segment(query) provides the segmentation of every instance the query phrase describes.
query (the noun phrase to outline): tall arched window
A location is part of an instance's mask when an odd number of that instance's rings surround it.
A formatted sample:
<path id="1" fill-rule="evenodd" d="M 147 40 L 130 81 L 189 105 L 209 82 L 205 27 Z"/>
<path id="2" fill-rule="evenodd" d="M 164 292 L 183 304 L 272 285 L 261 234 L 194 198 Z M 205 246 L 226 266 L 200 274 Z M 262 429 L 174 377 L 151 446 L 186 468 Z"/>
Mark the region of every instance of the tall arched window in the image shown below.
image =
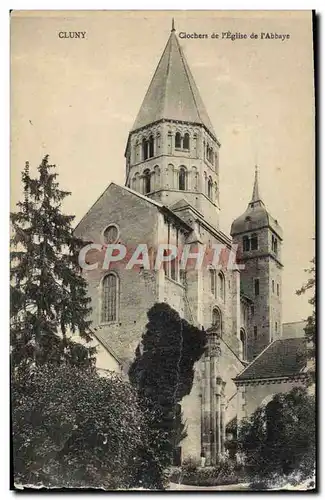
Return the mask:
<path id="1" fill-rule="evenodd" d="M 179 172 L 179 187 L 178 185 L 179 190 L 186 190 L 186 170 L 184 167 L 180 167 Z"/>
<path id="2" fill-rule="evenodd" d="M 112 273 L 105 276 L 102 282 L 102 292 L 101 315 L 101 322 L 104 323 L 110 322 L 117 321 L 118 293 L 118 279 L 116 275 Z"/>
<path id="3" fill-rule="evenodd" d="M 258 248 L 258 239 L 257 234 L 253 234 L 251 238 L 251 242 L 250 244 L 251 246 L 251 250 L 257 250 Z"/>
<path id="4" fill-rule="evenodd" d="M 144 138 L 142 141 L 142 159 L 144 160 L 148 159 L 149 151 L 149 141 Z"/>
<path id="5" fill-rule="evenodd" d="M 140 173 L 136 172 L 133 177 L 132 180 L 132 189 L 136 191 L 139 189 L 138 183 L 139 179 L 139 174 Z"/>
<path id="6" fill-rule="evenodd" d="M 218 203 L 218 187 L 217 182 L 214 182 L 214 193 L 215 199 Z"/>
<path id="7" fill-rule="evenodd" d="M 146 169 L 143 174 L 144 190 L 145 195 L 151 191 L 151 177 L 150 170 L 148 169 Z"/>
<path id="8" fill-rule="evenodd" d="M 225 300 L 225 280 L 224 276 L 222 272 L 219 272 L 218 275 L 218 294 L 220 298 L 224 303 Z"/>
<path id="9" fill-rule="evenodd" d="M 182 143 L 181 136 L 180 132 L 177 132 L 175 136 L 175 148 L 179 148 L 179 150 L 182 146 L 181 141 Z"/>
<path id="10" fill-rule="evenodd" d="M 219 309 L 215 307 L 212 311 L 212 326 L 215 328 L 217 335 L 222 336 L 222 320 L 221 313 Z"/>
<path id="11" fill-rule="evenodd" d="M 246 334 L 244 329 L 242 328 L 241 327 L 240 334 L 240 339 L 242 350 L 242 359 L 245 360 L 247 359 L 247 347 Z"/>
<path id="12" fill-rule="evenodd" d="M 214 269 L 210 269 L 210 290 L 214 297 L 216 297 L 217 293 L 216 292 L 217 285 L 216 274 L 216 270 Z"/>
<path id="13" fill-rule="evenodd" d="M 158 165 L 157 164 L 154 168 L 154 178 L 155 184 L 154 189 L 160 189 L 160 169 Z"/>
<path id="14" fill-rule="evenodd" d="M 189 150 L 190 148 L 190 138 L 188 133 L 186 133 L 184 134 L 183 143 L 183 149 Z"/>
<path id="15" fill-rule="evenodd" d="M 152 134 L 149 139 L 149 158 L 152 158 L 154 155 L 154 138 Z"/>
<path id="16" fill-rule="evenodd" d="M 244 236 L 243 239 L 243 251 L 245 252 L 250 250 L 250 241 L 248 237 L 249 236 Z"/>
<path id="17" fill-rule="evenodd" d="M 212 192 L 213 190 L 213 182 L 211 176 L 209 176 L 208 183 L 208 196 L 211 200 L 213 196 Z"/>

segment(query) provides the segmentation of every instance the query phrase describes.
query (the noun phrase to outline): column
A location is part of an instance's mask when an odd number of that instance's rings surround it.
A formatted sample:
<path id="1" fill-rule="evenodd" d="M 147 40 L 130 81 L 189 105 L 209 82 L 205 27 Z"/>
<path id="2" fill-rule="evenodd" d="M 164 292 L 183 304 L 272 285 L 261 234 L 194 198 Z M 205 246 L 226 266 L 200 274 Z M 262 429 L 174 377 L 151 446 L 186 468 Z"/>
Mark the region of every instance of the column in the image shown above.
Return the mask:
<path id="1" fill-rule="evenodd" d="M 221 442 L 221 455 L 224 455 L 225 451 L 225 445 L 226 431 L 225 412 L 225 398 L 223 394 L 221 401 L 221 415 L 220 422 Z"/>
<path id="2" fill-rule="evenodd" d="M 210 360 L 209 355 L 205 356 L 203 361 L 204 365 L 204 374 L 202 378 L 203 387 L 202 388 L 202 446 L 206 459 L 206 465 L 211 465 L 211 447 L 210 438 L 211 424 L 210 401 Z"/>
<path id="3" fill-rule="evenodd" d="M 210 366 L 211 374 L 210 372 L 211 392 L 210 396 L 211 400 L 211 464 L 214 465 L 216 464 L 217 450 L 217 418 L 216 419 L 217 411 L 217 407 L 218 403 L 216 397 L 217 399 L 216 388 L 216 373 L 215 360 L 215 356 L 211 356 L 210 361 Z"/>
<path id="4" fill-rule="evenodd" d="M 216 414 L 216 432 L 217 436 L 216 443 L 216 460 L 219 461 L 221 456 L 222 450 L 222 436 L 221 413 L 221 409 L 222 387 L 222 379 L 218 376 L 216 379 L 216 399 L 217 403 Z"/>

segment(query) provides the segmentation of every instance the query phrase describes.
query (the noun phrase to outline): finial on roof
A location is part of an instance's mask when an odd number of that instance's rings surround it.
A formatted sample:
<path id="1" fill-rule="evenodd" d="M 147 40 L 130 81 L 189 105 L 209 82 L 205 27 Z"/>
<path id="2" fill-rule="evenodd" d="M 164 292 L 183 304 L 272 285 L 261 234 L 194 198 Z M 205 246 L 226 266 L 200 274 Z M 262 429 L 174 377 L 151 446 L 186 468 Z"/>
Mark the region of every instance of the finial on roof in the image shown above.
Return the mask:
<path id="1" fill-rule="evenodd" d="M 255 165 L 255 177 L 253 191 L 251 202 L 252 203 L 253 203 L 260 200 L 258 182 L 258 165 Z"/>
<path id="2" fill-rule="evenodd" d="M 172 18 L 172 27 L 171 32 L 175 32 L 175 27 L 174 18 Z"/>

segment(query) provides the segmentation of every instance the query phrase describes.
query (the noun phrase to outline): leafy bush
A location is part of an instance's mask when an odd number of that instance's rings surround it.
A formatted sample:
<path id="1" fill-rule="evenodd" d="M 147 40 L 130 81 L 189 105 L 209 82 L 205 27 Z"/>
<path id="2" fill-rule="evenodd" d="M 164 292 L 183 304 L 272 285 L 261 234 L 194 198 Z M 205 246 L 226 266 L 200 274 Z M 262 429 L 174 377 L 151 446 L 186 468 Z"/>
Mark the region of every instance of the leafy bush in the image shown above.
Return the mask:
<path id="1" fill-rule="evenodd" d="M 66 365 L 55 368 L 43 366 L 36 369 L 31 378 L 22 383 L 12 380 L 12 415 L 14 475 L 16 484 L 29 485 L 43 485 L 47 487 L 87 487 L 111 489 L 126 488 L 132 483 L 133 465 L 138 447 L 144 440 L 144 421 L 135 394 L 131 386 L 112 374 L 112 378 L 102 378 L 93 373 Z"/>
<path id="2" fill-rule="evenodd" d="M 194 463 L 190 462 L 190 464 L 185 463 L 182 467 L 175 468 L 171 471 L 170 478 L 171 482 L 179 483 L 188 485 L 205 486 L 214 486 L 247 482 L 247 475 L 243 467 L 238 465 L 232 461 L 228 460 L 211 467 L 200 467 L 194 466 Z"/>
<path id="3" fill-rule="evenodd" d="M 258 408 L 249 420 L 243 423 L 240 430 L 238 444 L 241 451 L 244 455 L 246 468 L 253 479 L 273 482 L 279 482 L 280 478 L 287 478 L 299 476 L 301 481 L 313 476 L 315 467 L 315 402 L 313 397 L 309 395 L 305 388 L 296 388 L 286 394 L 278 394 L 264 407 Z"/>
<path id="4" fill-rule="evenodd" d="M 191 456 L 188 456 L 183 460 L 182 469 L 190 473 L 196 471 L 196 470 L 200 465 L 200 461 L 197 459 Z"/>

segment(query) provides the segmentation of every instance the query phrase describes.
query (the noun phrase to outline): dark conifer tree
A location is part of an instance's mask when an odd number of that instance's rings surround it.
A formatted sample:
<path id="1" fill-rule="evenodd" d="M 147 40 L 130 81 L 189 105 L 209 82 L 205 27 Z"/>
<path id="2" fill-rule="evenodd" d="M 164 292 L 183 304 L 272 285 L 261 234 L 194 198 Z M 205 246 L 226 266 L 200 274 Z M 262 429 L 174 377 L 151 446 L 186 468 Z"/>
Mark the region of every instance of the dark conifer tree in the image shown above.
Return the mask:
<path id="1" fill-rule="evenodd" d="M 186 434 L 185 425 L 182 421 L 179 409 L 179 404 L 183 397 L 191 392 L 193 382 L 195 362 L 199 360 L 205 351 L 206 339 L 206 333 L 181 318 L 177 312 L 165 303 L 157 303 L 147 313 L 149 320 L 142 338 L 141 346 L 137 348 L 135 359 L 130 367 L 129 374 L 130 381 L 137 389 L 147 416 L 147 426 L 149 430 L 147 440 L 144 444 L 141 462 L 138 467 L 139 471 L 138 478 L 139 484 L 149 488 L 161 489 L 163 486 L 164 472 L 171 463 L 174 449 Z"/>
<path id="2" fill-rule="evenodd" d="M 17 203 L 18 211 L 11 214 L 12 232 L 11 244 L 13 249 L 11 253 L 11 360 L 13 369 L 28 369 L 32 366 L 48 363 L 60 364 L 65 362 L 73 365 L 93 367 L 95 350 L 86 345 L 91 339 L 89 332 L 90 323 L 89 316 L 90 310 L 86 284 L 78 264 L 78 254 L 83 242 L 74 236 L 71 224 L 75 216 L 65 215 L 61 212 L 62 201 L 71 193 L 59 189 L 54 165 L 50 165 L 46 155 L 38 168 L 38 176 L 33 179 L 30 175 L 28 161 L 22 174 L 22 180 L 25 196 L 24 200 Z M 86 342 L 82 344 L 72 339 L 72 333 L 76 333 Z"/>

